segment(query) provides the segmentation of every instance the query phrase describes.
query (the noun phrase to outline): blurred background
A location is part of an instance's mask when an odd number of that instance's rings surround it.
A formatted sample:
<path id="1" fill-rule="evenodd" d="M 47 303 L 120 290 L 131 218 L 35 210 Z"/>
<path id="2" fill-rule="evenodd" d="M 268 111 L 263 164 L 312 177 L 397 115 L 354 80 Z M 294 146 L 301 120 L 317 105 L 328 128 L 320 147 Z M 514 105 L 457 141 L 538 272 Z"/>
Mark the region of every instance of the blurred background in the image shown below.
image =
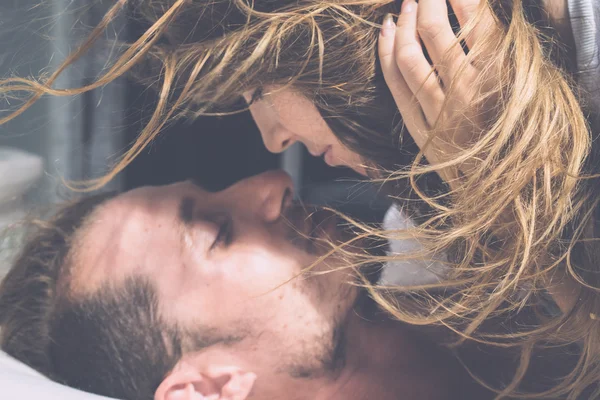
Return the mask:
<path id="1" fill-rule="evenodd" d="M 0 228 L 4 258 L 17 245 L 19 233 L 18 223 L 29 214 L 39 215 L 61 201 L 75 196 L 65 185 L 65 181 L 89 179 L 103 175 L 134 140 L 153 109 L 155 95 L 130 79 L 123 78 L 107 86 L 78 96 L 62 97 L 44 97 L 18 118 L 0 126 Z M 107 186 L 104 190 L 126 190 L 144 185 L 158 185 L 191 178 L 209 189 L 218 190 L 238 180 L 270 169 L 283 168 L 293 177 L 299 196 L 312 203 L 338 204 L 348 211 L 358 204 L 362 208 L 372 202 L 369 190 L 357 184 L 359 177 L 349 170 L 328 168 L 321 159 L 312 158 L 301 145 L 295 145 L 282 155 L 271 154 L 265 148 L 248 112 L 223 118 L 208 117 L 171 124 L 162 133 L 129 167 Z M 0 77 L 37 77 L 51 74 L 88 34 L 114 2 L 105 0 L 0 0 Z M 78 87 L 94 81 L 112 56 L 110 44 L 117 39 L 125 41 L 144 28 L 140 22 L 122 15 L 105 33 L 98 46 L 61 75 L 55 86 L 59 88 Z M 23 101 L 0 95 L 0 118 Z M 6 260 L 0 261 L 0 275 L 6 268 Z"/>

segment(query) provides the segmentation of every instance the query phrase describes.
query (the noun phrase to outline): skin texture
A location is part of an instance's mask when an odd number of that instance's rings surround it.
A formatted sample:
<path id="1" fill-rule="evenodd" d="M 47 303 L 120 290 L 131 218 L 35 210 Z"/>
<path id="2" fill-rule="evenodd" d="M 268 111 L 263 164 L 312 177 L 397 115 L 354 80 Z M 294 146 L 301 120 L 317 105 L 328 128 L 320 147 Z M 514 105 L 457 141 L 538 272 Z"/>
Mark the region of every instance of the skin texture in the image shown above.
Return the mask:
<path id="1" fill-rule="evenodd" d="M 189 182 L 160 187 L 145 187 L 117 196 L 95 211 L 74 241 L 71 296 L 90 294 L 108 282 L 116 286 L 131 276 L 144 276 L 157 288 L 161 313 L 167 321 L 206 332 L 208 336 L 235 338 L 231 342 L 223 341 L 185 355 L 156 391 L 156 400 L 205 399 L 356 399 L 365 398 L 394 399 L 399 392 L 414 394 L 411 398 L 430 399 L 443 398 L 450 374 L 443 354 L 433 358 L 423 344 L 402 326 L 364 320 L 354 310 L 358 290 L 347 283 L 353 279 L 347 269 L 324 274 L 301 274 L 304 268 L 316 262 L 314 272 L 328 271 L 344 262 L 330 257 L 320 260 L 326 249 L 319 245 L 319 238 L 337 239 L 340 235 L 330 214 L 300 212 L 290 204 L 292 190 L 290 178 L 282 172 L 269 172 L 243 181 L 221 192 L 209 193 Z M 337 367 L 327 366 L 337 343 L 347 355 Z M 427 383 L 436 379 L 439 384 L 432 388 Z M 343 341 L 337 339 L 341 331 L 346 332 Z M 305 239 L 299 232 L 310 235 L 311 240 Z"/>

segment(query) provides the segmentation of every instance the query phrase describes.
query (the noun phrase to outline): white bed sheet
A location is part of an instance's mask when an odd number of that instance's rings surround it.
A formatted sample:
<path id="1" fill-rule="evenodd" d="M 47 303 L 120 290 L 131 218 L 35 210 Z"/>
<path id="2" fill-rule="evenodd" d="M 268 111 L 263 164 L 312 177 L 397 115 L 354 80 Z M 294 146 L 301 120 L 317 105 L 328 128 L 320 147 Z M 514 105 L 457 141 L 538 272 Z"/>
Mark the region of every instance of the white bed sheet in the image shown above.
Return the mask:
<path id="1" fill-rule="evenodd" d="M 35 371 L 17 360 L 0 351 L 0 398 L 8 400 L 18 399 L 19 400 L 115 400 L 73 389 L 50 380 Z"/>

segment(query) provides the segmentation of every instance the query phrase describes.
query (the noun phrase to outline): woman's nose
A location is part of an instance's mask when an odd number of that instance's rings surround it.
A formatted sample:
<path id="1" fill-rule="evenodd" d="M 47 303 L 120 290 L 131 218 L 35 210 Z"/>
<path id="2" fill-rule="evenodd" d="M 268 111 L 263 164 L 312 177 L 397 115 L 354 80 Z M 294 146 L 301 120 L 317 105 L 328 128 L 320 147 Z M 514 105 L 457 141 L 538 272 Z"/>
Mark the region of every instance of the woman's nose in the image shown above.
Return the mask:
<path id="1" fill-rule="evenodd" d="M 247 179 L 235 185 L 232 189 L 238 191 L 235 197 L 243 203 L 239 205 L 266 222 L 275 222 L 280 218 L 283 211 L 291 204 L 293 197 L 293 184 L 289 175 L 283 171 L 270 171 Z"/>
<path id="2" fill-rule="evenodd" d="M 284 128 L 277 124 L 272 129 L 267 132 L 261 132 L 263 140 L 265 146 L 270 152 L 275 153 L 280 153 L 285 150 L 295 142 L 294 137 L 288 130 Z"/>
<path id="3" fill-rule="evenodd" d="M 293 133 L 286 129 L 281 123 L 278 110 L 272 102 L 264 100 L 250 105 L 249 109 L 254 120 L 261 134 L 262 139 L 265 146 L 271 153 L 279 153 L 283 151 L 295 141 Z"/>

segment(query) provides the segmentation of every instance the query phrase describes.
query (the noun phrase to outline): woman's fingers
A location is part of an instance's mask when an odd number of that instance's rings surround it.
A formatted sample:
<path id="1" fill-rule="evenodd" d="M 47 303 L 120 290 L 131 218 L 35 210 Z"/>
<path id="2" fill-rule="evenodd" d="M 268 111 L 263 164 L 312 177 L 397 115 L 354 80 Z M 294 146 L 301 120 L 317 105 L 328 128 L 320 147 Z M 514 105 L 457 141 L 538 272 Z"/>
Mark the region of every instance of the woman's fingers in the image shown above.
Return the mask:
<path id="1" fill-rule="evenodd" d="M 471 33 L 467 36 L 465 41 L 468 48 L 473 48 L 474 44 L 484 36 L 499 28 L 496 24 L 490 10 L 486 7 L 478 19 Z M 449 0 L 450 3 L 460 25 L 462 29 L 477 16 L 481 5 L 481 0 Z"/>
<path id="2" fill-rule="evenodd" d="M 383 23 L 381 34 L 379 40 L 378 47 L 380 62 L 384 78 L 392 94 L 396 104 L 410 133 L 421 131 L 424 132 L 427 128 L 427 124 L 420 106 L 412 91 L 406 82 L 398 66 L 395 56 L 395 49 L 396 27 L 391 15 L 388 15 Z"/>
<path id="3" fill-rule="evenodd" d="M 396 29 L 394 48 L 394 56 L 398 67 L 406 83 L 418 101 L 429 124 L 433 125 L 438 118 L 444 98 L 444 94 L 437 77 L 431 66 L 426 58 L 417 34 L 417 16 L 418 4 L 413 0 L 406 0 L 402 5 L 401 12 L 398 18 Z"/>
<path id="4" fill-rule="evenodd" d="M 472 19 L 477 14 L 480 4 L 480 0 L 449 0 L 453 10 L 461 27 L 464 27 L 466 23 Z"/>
<path id="5" fill-rule="evenodd" d="M 389 15 L 383 23 L 378 46 L 381 66 L 384 76 L 409 132 L 417 145 L 422 149 L 427 160 L 433 165 L 443 162 L 460 148 L 465 138 L 457 136 L 455 131 L 461 129 L 448 129 L 446 134 L 441 134 L 445 129 L 438 130 L 439 137 L 431 138 L 431 128 L 440 118 L 445 97 L 444 90 L 426 57 L 417 32 L 419 23 L 425 22 L 427 27 L 436 27 L 435 14 L 442 14 L 446 20 L 441 22 L 442 27 L 438 32 L 426 30 L 428 37 L 426 44 L 433 61 L 447 60 L 453 54 L 447 52 L 457 42 L 449 23 L 445 3 L 441 11 L 436 5 L 440 0 L 421 0 L 419 5 L 413 0 L 404 0 L 396 26 Z M 461 79 L 453 95 L 457 103 L 450 107 L 450 111 L 464 102 L 471 89 L 464 77 L 477 72 L 471 65 L 461 71 Z M 438 174 L 452 186 L 456 177 L 454 169 L 446 169 L 438 170 Z M 454 68 L 458 68 L 466 58 L 461 46 L 457 46 L 461 53 L 455 53 L 452 60 Z M 440 72 L 449 83 L 454 77 L 455 70 L 448 68 Z M 427 7 L 423 15 L 419 8 L 425 2 Z M 465 132 L 468 140 L 472 131 Z"/>
<path id="6" fill-rule="evenodd" d="M 433 63 L 443 83 L 448 86 L 460 68 L 466 57 L 464 52 L 451 27 L 448 15 L 448 11 L 445 0 L 420 0 L 419 3 L 417 17 L 417 31 L 424 44 Z"/>
<path id="7" fill-rule="evenodd" d="M 424 149 L 424 154 L 429 163 L 434 164 L 439 163 L 438 154 L 434 146 L 428 144 L 429 136 L 429 125 L 419 102 L 405 80 L 399 68 L 399 65 L 396 59 L 396 47 L 395 42 L 397 38 L 396 33 L 397 28 L 390 14 L 384 22 L 379 40 L 378 47 L 380 62 L 385 80 L 391 92 L 408 131 L 419 148 Z M 441 174 L 444 179 L 449 178 Z M 426 68 L 430 69 L 428 63 Z"/>
<path id="8" fill-rule="evenodd" d="M 414 103 L 414 95 L 408 86 L 399 69 L 395 57 L 395 46 L 396 26 L 390 13 L 385 18 L 383 22 L 378 43 L 378 48 L 380 63 L 385 80 L 402 114 L 404 114 L 403 110 L 409 102 Z"/>

